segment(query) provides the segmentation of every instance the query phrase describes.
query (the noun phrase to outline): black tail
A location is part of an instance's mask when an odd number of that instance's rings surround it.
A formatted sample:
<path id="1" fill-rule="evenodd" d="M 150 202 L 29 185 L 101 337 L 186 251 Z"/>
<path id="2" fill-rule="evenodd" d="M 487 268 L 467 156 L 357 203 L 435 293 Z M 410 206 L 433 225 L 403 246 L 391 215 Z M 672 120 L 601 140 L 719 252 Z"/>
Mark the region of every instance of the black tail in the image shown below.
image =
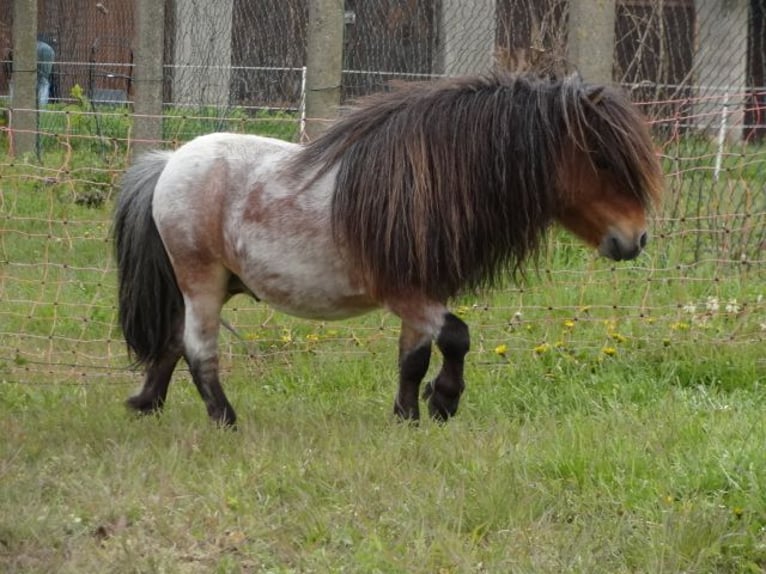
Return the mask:
<path id="1" fill-rule="evenodd" d="M 121 189 L 114 215 L 114 239 L 118 273 L 119 307 L 119 321 L 128 346 L 140 364 L 149 365 L 156 363 L 163 355 L 173 336 L 184 308 L 183 300 L 170 262 L 152 216 L 153 193 L 158 180 L 172 152 L 154 152 L 143 156 L 127 170 L 122 180 Z"/>

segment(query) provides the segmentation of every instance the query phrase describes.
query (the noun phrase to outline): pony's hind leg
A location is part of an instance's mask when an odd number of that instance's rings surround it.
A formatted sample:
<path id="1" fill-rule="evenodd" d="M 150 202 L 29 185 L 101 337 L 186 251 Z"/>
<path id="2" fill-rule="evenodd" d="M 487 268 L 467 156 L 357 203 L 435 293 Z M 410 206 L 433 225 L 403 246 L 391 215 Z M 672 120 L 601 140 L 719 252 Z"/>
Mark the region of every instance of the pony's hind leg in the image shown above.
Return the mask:
<path id="1" fill-rule="evenodd" d="M 430 334 L 419 330 L 403 321 L 399 341 L 399 382 L 398 393 L 394 405 L 394 412 L 400 419 L 415 421 L 419 420 L 419 386 L 429 367 L 431 353 L 432 339 Z"/>
<path id="2" fill-rule="evenodd" d="M 127 399 L 126 405 L 140 414 L 149 414 L 161 411 L 164 405 L 173 372 L 182 354 L 179 336 L 178 340 L 173 342 L 166 352 L 160 359 L 148 366 L 143 386 L 139 393 Z"/>
<path id="3" fill-rule="evenodd" d="M 447 313 L 444 318 L 444 323 L 441 328 L 436 339 L 436 343 L 443 356 L 443 365 L 435 380 L 427 384 L 424 390 L 424 396 L 428 401 L 429 412 L 432 418 L 443 421 L 454 415 L 457 411 L 461 396 L 465 386 L 463 374 L 464 368 L 464 359 L 470 347 L 470 339 L 468 326 L 460 319 L 452 313 Z"/>
<path id="4" fill-rule="evenodd" d="M 236 421 L 236 415 L 224 392 L 219 379 L 219 361 L 217 344 L 220 322 L 220 314 L 225 296 L 225 280 L 220 286 L 208 291 L 201 291 L 200 284 L 196 286 L 192 294 L 184 294 L 186 312 L 183 337 L 184 357 L 189 366 L 193 381 L 206 406 L 209 417 L 219 425 L 233 427 Z"/>
<path id="5" fill-rule="evenodd" d="M 165 403 L 169 386 L 173 372 L 182 355 L 183 310 L 180 309 L 172 323 L 171 333 L 160 357 L 149 362 L 147 366 L 143 386 L 139 392 L 126 400 L 126 406 L 140 414 L 149 414 L 161 411 Z"/>

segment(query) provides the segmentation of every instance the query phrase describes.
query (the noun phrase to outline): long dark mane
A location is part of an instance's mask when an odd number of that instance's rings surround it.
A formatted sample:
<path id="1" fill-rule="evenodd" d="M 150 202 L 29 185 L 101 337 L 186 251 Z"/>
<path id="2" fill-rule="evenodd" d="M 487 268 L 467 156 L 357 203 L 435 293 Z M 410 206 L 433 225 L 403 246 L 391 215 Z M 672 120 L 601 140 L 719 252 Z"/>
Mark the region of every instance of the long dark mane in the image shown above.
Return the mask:
<path id="1" fill-rule="evenodd" d="M 375 295 L 382 296 L 416 289 L 437 300 L 445 300 L 464 289 L 494 284 L 503 272 L 523 272 L 525 262 L 536 259 L 544 232 L 555 217 L 563 198 L 556 180 L 561 162 L 567 161 L 564 149 L 579 150 L 594 162 L 605 162 L 624 189 L 648 207 L 659 193 L 659 177 L 653 147 L 642 117 L 618 91 L 598 86 L 588 86 L 575 77 L 552 81 L 528 76 L 494 75 L 409 84 L 367 98 L 298 154 L 294 169 L 315 168 L 320 175 L 338 167 L 332 206 L 332 222 L 335 238 L 362 273 Z"/>

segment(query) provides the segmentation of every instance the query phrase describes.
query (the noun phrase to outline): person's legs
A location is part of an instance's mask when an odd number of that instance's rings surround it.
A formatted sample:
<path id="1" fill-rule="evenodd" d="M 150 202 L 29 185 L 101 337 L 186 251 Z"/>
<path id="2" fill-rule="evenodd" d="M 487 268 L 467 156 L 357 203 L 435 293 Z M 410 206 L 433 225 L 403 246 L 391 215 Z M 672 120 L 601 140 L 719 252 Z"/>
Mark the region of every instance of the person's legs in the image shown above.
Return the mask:
<path id="1" fill-rule="evenodd" d="M 50 82 L 48 78 L 43 78 L 38 75 L 37 86 L 37 93 L 38 107 L 42 108 L 46 106 L 49 100 L 50 86 Z"/>
<path id="2" fill-rule="evenodd" d="M 55 57 L 55 53 L 52 47 L 48 44 L 39 40 L 37 43 L 37 99 L 38 107 L 42 108 L 47 105 L 49 99 L 50 89 L 50 77 Z"/>

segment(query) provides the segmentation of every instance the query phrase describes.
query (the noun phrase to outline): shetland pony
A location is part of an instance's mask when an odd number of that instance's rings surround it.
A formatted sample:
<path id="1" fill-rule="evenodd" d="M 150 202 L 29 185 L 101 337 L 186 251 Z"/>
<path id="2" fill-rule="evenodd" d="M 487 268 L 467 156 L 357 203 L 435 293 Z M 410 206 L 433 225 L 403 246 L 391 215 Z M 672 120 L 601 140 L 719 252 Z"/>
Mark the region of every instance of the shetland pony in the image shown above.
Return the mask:
<path id="1" fill-rule="evenodd" d="M 443 421 L 456 413 L 464 385 L 464 358 L 469 349 L 469 328 L 446 307 L 450 298 L 467 289 L 492 286 L 503 274 L 523 272 L 525 263 L 534 262 L 546 230 L 556 221 L 613 261 L 635 259 L 647 243 L 646 216 L 662 192 L 662 173 L 645 121 L 630 102 L 612 88 L 585 84 L 575 76 L 557 80 L 497 74 L 406 85 L 366 98 L 316 140 L 303 146 L 258 136 L 218 133 L 199 137 L 173 151 L 156 151 L 139 158 L 125 173 L 114 217 L 114 237 L 119 281 L 119 321 L 130 351 L 147 372 L 143 388 L 126 403 L 141 414 L 161 410 L 175 366 L 183 356 L 210 417 L 219 424 L 233 426 L 237 417 L 219 382 L 217 341 L 222 305 L 235 294 L 245 293 L 288 314 L 313 319 L 342 319 L 383 307 L 400 318 L 398 385 L 393 411 L 404 420 L 419 419 L 419 387 L 427 371 L 434 341 L 443 356 L 442 368 L 424 390 L 430 416 Z"/>

